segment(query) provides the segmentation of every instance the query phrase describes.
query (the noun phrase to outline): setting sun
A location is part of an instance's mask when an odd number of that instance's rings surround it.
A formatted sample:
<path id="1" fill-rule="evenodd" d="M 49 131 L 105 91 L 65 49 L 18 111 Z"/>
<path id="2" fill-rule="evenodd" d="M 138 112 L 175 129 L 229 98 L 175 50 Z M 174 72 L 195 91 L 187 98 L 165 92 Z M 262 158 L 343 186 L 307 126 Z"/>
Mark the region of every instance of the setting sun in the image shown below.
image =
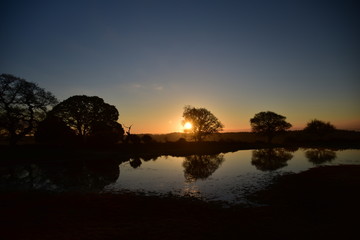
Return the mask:
<path id="1" fill-rule="evenodd" d="M 186 130 L 190 130 L 192 128 L 192 124 L 190 122 L 186 122 L 184 125 L 184 129 Z"/>

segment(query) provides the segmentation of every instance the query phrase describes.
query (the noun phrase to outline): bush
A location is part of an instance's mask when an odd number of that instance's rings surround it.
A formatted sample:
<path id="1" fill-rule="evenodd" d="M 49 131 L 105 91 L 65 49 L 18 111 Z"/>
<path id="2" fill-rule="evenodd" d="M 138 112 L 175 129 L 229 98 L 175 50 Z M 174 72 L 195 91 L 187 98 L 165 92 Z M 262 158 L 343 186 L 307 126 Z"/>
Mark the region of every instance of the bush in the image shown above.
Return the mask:
<path id="1" fill-rule="evenodd" d="M 145 135 L 141 137 L 142 142 L 146 144 L 149 143 L 153 142 L 153 140 L 151 136 L 149 135 Z"/>
<path id="2" fill-rule="evenodd" d="M 310 121 L 304 129 L 304 133 L 305 132 L 318 135 L 321 136 L 331 133 L 333 133 L 336 129 L 330 122 L 326 122 L 319 120 L 315 119 L 311 121 Z"/>

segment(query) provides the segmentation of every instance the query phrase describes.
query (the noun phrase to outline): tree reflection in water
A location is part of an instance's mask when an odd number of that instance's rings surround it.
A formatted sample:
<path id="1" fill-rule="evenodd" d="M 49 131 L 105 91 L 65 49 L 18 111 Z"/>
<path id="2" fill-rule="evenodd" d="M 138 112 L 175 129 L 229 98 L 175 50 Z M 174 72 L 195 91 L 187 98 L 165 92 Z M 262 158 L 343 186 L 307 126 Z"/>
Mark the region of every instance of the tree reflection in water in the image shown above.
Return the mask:
<path id="1" fill-rule="evenodd" d="M 153 155 L 149 154 L 151 155 L 146 155 L 141 157 L 142 160 L 146 162 L 152 160 L 152 161 L 156 161 L 159 156 L 157 155 Z"/>
<path id="2" fill-rule="evenodd" d="M 128 159 L 129 162 L 131 167 L 135 169 L 141 166 L 142 165 L 142 161 L 146 161 L 145 162 L 152 160 L 152 161 L 156 161 L 158 157 L 157 155 L 148 155 L 144 156 L 140 156 L 142 157 L 136 156 L 131 157 L 133 158 Z"/>
<path id="3" fill-rule="evenodd" d="M 212 175 L 219 167 L 224 161 L 224 154 L 218 154 L 214 155 L 193 155 L 185 157 L 185 159 L 183 163 L 185 179 L 190 182 L 193 182 L 199 179 L 205 179 Z"/>
<path id="4" fill-rule="evenodd" d="M 271 148 L 267 149 L 263 149 L 255 150 L 252 153 L 252 159 L 251 164 L 255 166 L 258 170 L 265 171 L 273 171 L 284 167 L 287 166 L 287 161 L 293 158 L 293 154 L 292 154 L 288 151 L 282 148 Z"/>
<path id="5" fill-rule="evenodd" d="M 306 158 L 315 165 L 317 165 L 322 164 L 326 162 L 330 162 L 335 159 L 336 159 L 337 156 L 335 151 L 328 149 L 324 149 L 318 148 L 320 149 L 315 149 L 307 150 L 305 153 Z"/>
<path id="6" fill-rule="evenodd" d="M 95 160 L 77 160 L 73 159 L 73 161 L 56 162 L 50 163 L 46 162 L 44 163 L 22 164 L 10 166 L 1 169 L 0 174 L 0 189 L 25 190 L 31 190 L 36 189 L 40 190 L 61 191 L 74 191 L 97 192 L 102 190 L 106 186 L 116 181 L 119 176 L 119 161 L 110 159 L 107 159 L 103 161 Z"/>

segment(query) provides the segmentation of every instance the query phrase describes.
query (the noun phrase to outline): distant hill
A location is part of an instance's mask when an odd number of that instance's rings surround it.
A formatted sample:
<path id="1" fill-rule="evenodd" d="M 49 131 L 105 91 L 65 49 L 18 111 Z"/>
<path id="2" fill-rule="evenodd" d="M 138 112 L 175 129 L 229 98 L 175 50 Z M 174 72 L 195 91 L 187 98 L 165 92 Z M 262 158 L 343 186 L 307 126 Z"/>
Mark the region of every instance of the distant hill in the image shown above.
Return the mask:
<path id="1" fill-rule="evenodd" d="M 204 140 L 209 141 L 215 141 L 236 142 L 247 142 L 266 141 L 266 138 L 257 134 L 249 132 L 228 132 L 226 133 L 221 133 L 213 134 L 209 136 Z M 153 139 L 154 141 L 159 142 L 175 142 L 182 138 L 186 140 L 187 141 L 193 141 L 190 134 L 177 132 L 173 132 L 175 133 L 161 134 L 139 134 L 137 135 L 141 137 L 144 135 L 150 135 Z"/>

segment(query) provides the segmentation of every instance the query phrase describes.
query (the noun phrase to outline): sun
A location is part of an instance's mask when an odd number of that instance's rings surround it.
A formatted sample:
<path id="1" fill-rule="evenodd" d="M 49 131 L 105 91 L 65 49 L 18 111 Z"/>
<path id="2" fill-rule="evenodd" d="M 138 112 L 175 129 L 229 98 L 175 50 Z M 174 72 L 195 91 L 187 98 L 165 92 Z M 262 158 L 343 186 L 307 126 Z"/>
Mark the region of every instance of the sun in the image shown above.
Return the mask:
<path id="1" fill-rule="evenodd" d="M 192 128 L 192 124 L 190 122 L 186 122 L 184 125 L 184 129 L 187 130 L 193 129 Z"/>

